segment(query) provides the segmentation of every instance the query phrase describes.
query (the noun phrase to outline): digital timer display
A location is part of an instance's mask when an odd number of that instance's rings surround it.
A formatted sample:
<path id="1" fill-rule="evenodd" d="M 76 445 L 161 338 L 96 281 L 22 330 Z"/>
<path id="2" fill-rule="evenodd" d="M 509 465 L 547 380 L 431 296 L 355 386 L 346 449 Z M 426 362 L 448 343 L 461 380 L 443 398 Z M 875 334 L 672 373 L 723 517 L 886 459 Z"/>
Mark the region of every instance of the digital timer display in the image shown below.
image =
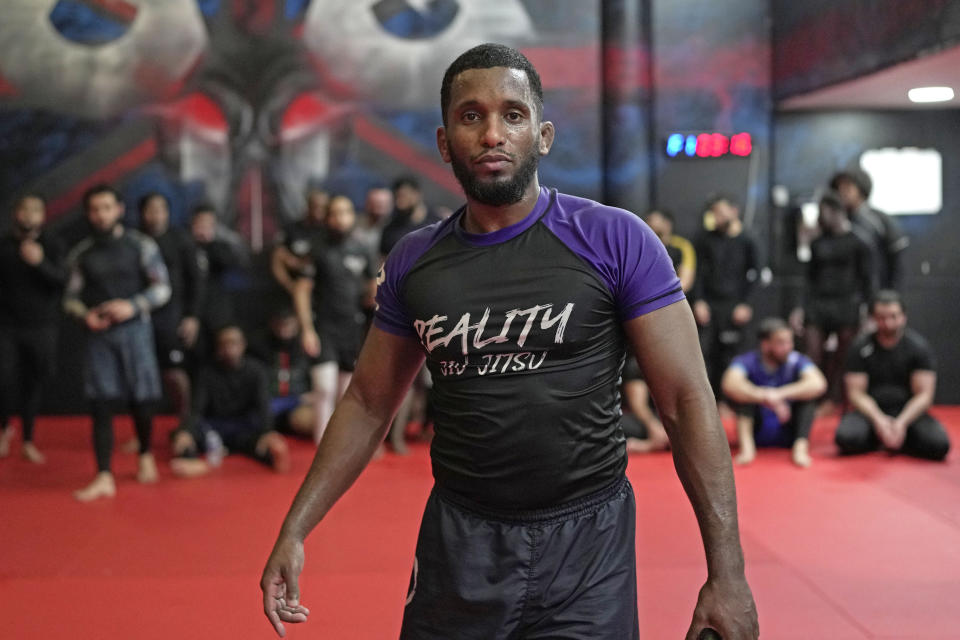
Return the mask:
<path id="1" fill-rule="evenodd" d="M 666 152 L 669 157 L 714 158 L 730 155 L 744 157 L 749 156 L 752 151 L 752 139 L 750 134 L 744 132 L 729 136 L 719 133 L 702 133 L 694 134 L 674 133 L 668 136 L 666 144 Z"/>

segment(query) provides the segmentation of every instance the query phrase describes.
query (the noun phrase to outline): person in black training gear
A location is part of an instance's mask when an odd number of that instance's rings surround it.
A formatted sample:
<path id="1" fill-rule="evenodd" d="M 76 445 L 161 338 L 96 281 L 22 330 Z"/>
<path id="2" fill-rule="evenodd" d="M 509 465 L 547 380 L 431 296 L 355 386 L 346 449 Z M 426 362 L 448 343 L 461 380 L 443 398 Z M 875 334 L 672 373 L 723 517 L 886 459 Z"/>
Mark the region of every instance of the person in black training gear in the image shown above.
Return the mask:
<path id="1" fill-rule="evenodd" d="M 701 329 L 701 340 L 710 381 L 716 397 L 720 398 L 720 380 L 731 360 L 741 350 L 746 326 L 752 317 L 751 295 L 759 274 L 756 244 L 743 228 L 739 218 L 739 208 L 730 196 L 716 196 L 707 203 L 706 210 L 713 218 L 713 228 L 701 234 L 695 242 L 696 264 L 696 275 L 692 293 L 694 314 Z"/>
<path id="2" fill-rule="evenodd" d="M 326 190 L 316 187 L 309 187 L 306 196 L 306 210 L 303 217 L 286 226 L 277 236 L 270 258 L 271 273 L 276 281 L 292 297 L 295 280 L 309 267 L 311 253 L 314 247 L 322 243 L 325 233 L 323 222 L 331 195 Z"/>
<path id="3" fill-rule="evenodd" d="M 150 451 L 153 417 L 156 403 L 161 397 L 160 376 L 156 358 L 150 313 L 170 300 L 170 287 L 167 271 L 156 243 L 149 237 L 135 230 L 125 230 L 120 221 L 125 209 L 119 194 L 108 185 L 97 185 L 88 190 L 82 200 L 92 234 L 73 248 L 67 259 L 69 277 L 64 299 L 64 310 L 82 323 L 88 332 L 84 360 L 84 391 L 91 404 L 93 436 L 98 472 L 92 483 L 73 494 L 80 502 L 115 496 L 116 488 L 111 469 L 113 442 L 112 416 L 117 401 L 129 403 L 140 446 L 138 480 L 143 483 L 157 482 L 158 476 L 155 461 Z"/>
<path id="4" fill-rule="evenodd" d="M 293 301 L 301 327 L 302 343 L 305 351 L 316 359 L 317 365 L 313 368 L 315 419 L 314 441 L 319 442 L 337 400 L 346 388 L 358 357 L 366 325 L 366 310 L 372 307 L 377 261 L 365 243 L 352 235 L 356 217 L 353 204 L 345 195 L 334 195 L 329 201 L 324 222 L 324 241 L 315 243 L 311 251 L 309 266 L 295 285 Z"/>
<path id="5" fill-rule="evenodd" d="M 872 181 L 868 174 L 859 168 L 852 168 L 837 173 L 831 178 L 830 185 L 831 189 L 839 194 L 850 215 L 850 221 L 870 246 L 872 254 L 873 279 L 878 288 L 895 289 L 899 286 L 902 268 L 902 254 L 909 244 L 909 237 L 904 234 L 897 223 L 887 214 L 873 208 L 869 205 L 868 199 L 872 191 Z"/>
<path id="6" fill-rule="evenodd" d="M 380 236 L 380 252 L 382 256 L 388 255 L 395 245 L 407 234 L 413 231 L 437 222 L 441 219 L 427 206 L 423 199 L 419 183 L 414 176 L 403 176 L 394 181 L 392 187 L 394 203 L 394 210 L 384 226 Z"/>
<path id="7" fill-rule="evenodd" d="M 688 638 L 711 626 L 729 640 L 757 639 L 759 633 L 754 604 L 743 573 L 730 454 L 698 352 L 695 324 L 663 244 L 635 214 L 539 186 L 536 165 L 554 141 L 554 125 L 542 119 L 542 90 L 536 70 L 518 50 L 489 43 L 467 51 L 448 68 L 441 88 L 442 127 L 437 130 L 437 147 L 465 190 L 468 203 L 444 221 L 406 235 L 389 255 L 379 277 L 376 315 L 353 377 L 330 422 L 310 471 L 286 518 L 261 578 L 264 613 L 280 635 L 285 623 L 304 622 L 310 612 L 301 605 L 298 578 L 304 564 L 303 541 L 374 455 L 410 382 L 425 359 L 433 379 L 435 436 L 430 447 L 435 485 L 424 511 L 400 635 L 403 640 L 538 638 L 625 640 L 638 637 L 634 493 L 625 475 L 625 440 L 619 421 L 618 383 L 628 342 L 641 363 L 670 435 L 676 467 L 700 520 L 710 572 L 695 609 Z"/>
<path id="8" fill-rule="evenodd" d="M 933 352 L 924 338 L 906 326 L 907 318 L 899 294 L 891 290 L 880 290 L 872 302 L 871 311 L 877 330 L 857 340 L 850 349 L 845 380 L 848 397 L 853 409 L 842 418 L 835 435 L 836 443 L 843 454 L 864 453 L 881 447 L 913 456 L 934 460 L 943 460 L 949 451 L 950 443 L 944 426 L 928 413 L 935 394 L 936 380 L 936 364 Z"/>
<path id="9" fill-rule="evenodd" d="M 167 198 L 159 193 L 150 193 L 141 198 L 139 205 L 141 230 L 156 242 L 168 271 L 171 289 L 170 301 L 152 313 L 152 319 L 157 356 L 163 384 L 174 413 L 182 419 L 188 415 L 190 404 L 190 381 L 186 369 L 186 354 L 195 344 L 198 337 L 202 279 L 197 260 L 197 250 L 191 238 L 185 231 L 170 225 L 170 213 Z"/>
<path id="10" fill-rule="evenodd" d="M 791 315 L 795 330 L 802 325 L 806 353 L 823 372 L 828 384 L 827 399 L 836 404 L 842 403 L 842 385 L 843 363 L 851 343 L 861 324 L 861 308 L 872 298 L 874 287 L 871 250 L 868 245 L 850 223 L 847 212 L 837 193 L 826 193 L 821 197 L 819 221 L 821 233 L 811 244 L 811 257 L 806 267 L 805 288 L 805 305 Z M 831 334 L 836 335 L 837 347 L 828 353 L 823 346 Z"/>
<path id="11" fill-rule="evenodd" d="M 241 328 L 227 325 L 219 330 L 216 337 L 216 353 L 214 361 L 201 369 L 197 376 L 192 402 L 191 416 L 172 434 L 173 446 L 172 472 L 187 477 L 205 474 L 211 466 L 218 466 L 225 452 L 241 453 L 262 462 L 278 472 L 286 472 L 289 468 L 289 452 L 285 441 L 280 434 L 273 430 L 266 368 L 259 361 L 246 356 L 246 340 Z M 206 461 L 198 457 L 200 452 L 206 453 Z"/>
<path id="12" fill-rule="evenodd" d="M 13 213 L 13 229 L 0 237 L 0 430 L 0 459 L 9 454 L 13 431 L 8 423 L 10 416 L 19 410 L 23 433 L 22 456 L 31 462 L 41 464 L 46 460 L 33 441 L 35 418 L 40 408 L 43 386 L 55 368 L 60 304 L 66 276 L 60 244 L 43 231 L 45 215 L 44 201 L 36 195 L 25 195 L 18 200 Z"/>

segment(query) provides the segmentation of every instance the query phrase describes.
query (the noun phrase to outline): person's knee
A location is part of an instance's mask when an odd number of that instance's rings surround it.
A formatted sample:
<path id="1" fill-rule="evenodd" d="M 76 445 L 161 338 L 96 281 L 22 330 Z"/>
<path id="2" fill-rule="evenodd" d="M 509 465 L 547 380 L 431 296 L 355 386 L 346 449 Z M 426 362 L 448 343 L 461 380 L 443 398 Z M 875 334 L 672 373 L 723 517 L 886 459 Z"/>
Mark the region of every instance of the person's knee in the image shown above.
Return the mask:
<path id="1" fill-rule="evenodd" d="M 834 440 L 841 452 L 846 454 L 863 452 L 871 449 L 871 433 L 870 426 L 860 416 L 853 414 L 848 414 L 841 421 L 835 433 Z"/>

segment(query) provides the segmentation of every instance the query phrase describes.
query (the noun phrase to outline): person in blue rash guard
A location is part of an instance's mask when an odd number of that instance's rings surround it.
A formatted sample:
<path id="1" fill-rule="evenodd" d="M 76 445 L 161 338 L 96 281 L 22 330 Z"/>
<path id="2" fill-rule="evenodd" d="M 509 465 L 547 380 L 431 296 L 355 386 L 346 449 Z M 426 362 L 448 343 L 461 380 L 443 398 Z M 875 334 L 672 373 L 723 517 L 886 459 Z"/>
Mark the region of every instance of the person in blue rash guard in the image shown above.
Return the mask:
<path id="1" fill-rule="evenodd" d="M 298 578 L 304 566 L 304 540 L 374 455 L 407 388 L 425 358 L 433 379 L 435 437 L 430 448 L 435 486 L 425 506 L 400 635 L 402 639 L 584 638 L 618 640 L 638 638 L 634 493 L 626 477 L 625 439 L 619 424 L 618 381 L 628 345 L 639 360 L 670 436 L 678 473 L 699 519 L 709 575 L 699 595 L 687 639 L 710 627 L 729 640 L 755 639 L 759 634 L 755 605 L 745 577 L 730 456 L 699 350 L 695 323 L 663 244 L 635 214 L 539 186 L 538 159 L 549 152 L 556 130 L 543 117 L 542 88 L 536 70 L 522 54 L 503 45 L 485 44 L 465 52 L 447 69 L 441 91 L 442 125 L 437 132 L 438 149 L 465 190 L 467 204 L 444 221 L 410 233 L 391 252 L 378 279 L 377 312 L 352 379 L 327 428 L 311 468 L 288 513 L 261 577 L 264 612 L 280 636 L 286 623 L 305 622 L 310 611 L 301 604 Z"/>
<path id="2" fill-rule="evenodd" d="M 809 436 L 815 413 L 815 400 L 828 388 L 824 376 L 808 357 L 794 350 L 794 336 L 790 327 L 783 319 L 767 318 L 761 322 L 759 329 L 759 348 L 735 357 L 723 376 L 721 383 L 723 394 L 738 406 L 737 428 L 740 450 L 736 460 L 740 464 L 749 464 L 754 460 L 757 446 L 764 447 L 779 446 L 791 448 L 793 463 L 802 468 L 810 467 Z"/>

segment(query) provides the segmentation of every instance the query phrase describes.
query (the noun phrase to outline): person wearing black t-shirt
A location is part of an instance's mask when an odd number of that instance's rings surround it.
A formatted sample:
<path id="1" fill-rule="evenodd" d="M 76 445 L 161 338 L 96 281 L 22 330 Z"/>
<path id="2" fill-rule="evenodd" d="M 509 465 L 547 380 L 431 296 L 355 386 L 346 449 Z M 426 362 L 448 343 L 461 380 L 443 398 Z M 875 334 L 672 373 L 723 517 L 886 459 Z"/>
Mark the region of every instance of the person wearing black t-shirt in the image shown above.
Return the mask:
<path id="1" fill-rule="evenodd" d="M 716 196 L 707 203 L 706 211 L 712 216 L 713 228 L 700 235 L 695 242 L 696 261 L 696 275 L 692 293 L 694 314 L 701 329 L 701 340 L 710 381 L 716 397 L 721 397 L 720 380 L 731 360 L 741 349 L 746 326 L 752 318 L 751 294 L 759 274 L 756 244 L 743 228 L 739 218 L 739 208 L 730 196 Z"/>
<path id="2" fill-rule="evenodd" d="M 117 191 L 106 185 L 98 185 L 89 189 L 82 200 L 92 234 L 73 248 L 66 261 L 70 272 L 64 298 L 64 310 L 82 323 L 88 332 L 84 363 L 84 391 L 91 404 L 94 443 L 98 472 L 93 482 L 73 495 L 81 502 L 115 496 L 116 487 L 111 468 L 113 441 L 112 417 L 118 401 L 130 405 L 140 447 L 138 480 L 143 483 L 156 482 L 159 476 L 150 449 L 155 404 L 162 395 L 150 314 L 169 300 L 170 288 L 167 271 L 156 242 L 136 230 L 125 230 L 120 221 L 125 209 Z"/>
<path id="3" fill-rule="evenodd" d="M 310 612 L 301 605 L 298 578 L 304 566 L 304 539 L 357 477 L 378 448 L 407 389 L 424 361 L 431 372 L 434 426 L 430 452 L 435 484 L 424 509 L 400 633 L 401 640 L 537 638 L 628 640 L 639 638 L 634 492 L 626 476 L 626 442 L 620 423 L 619 379 L 628 345 L 639 361 L 670 436 L 676 468 L 699 519 L 709 570 L 687 633 L 692 639 L 711 626 L 727 640 L 755 640 L 759 635 L 755 606 L 744 573 L 730 453 L 705 373 L 692 315 L 663 244 L 636 214 L 540 186 L 536 167 L 552 146 L 556 129 L 543 116 L 543 85 L 529 60 L 514 48 L 488 43 L 465 52 L 447 68 L 441 87 L 442 126 L 436 130 L 438 150 L 464 189 L 467 203 L 443 221 L 408 234 L 393 248 L 378 277 L 377 310 L 352 380 L 331 419 L 306 478 L 291 507 L 262 574 L 263 612 L 280 636 L 288 623 L 306 622 Z"/>
<path id="4" fill-rule="evenodd" d="M 842 398 L 842 383 L 843 361 L 860 326 L 861 306 L 871 299 L 874 287 L 870 248 L 850 223 L 847 212 L 837 194 L 825 193 L 820 200 L 819 224 L 822 234 L 811 243 L 811 256 L 806 271 L 806 305 L 790 314 L 795 331 L 802 322 L 807 355 L 821 368 L 828 383 L 827 400 L 840 405 Z M 823 346 L 831 333 L 836 336 L 837 346 L 832 352 L 827 352 Z"/>
<path id="5" fill-rule="evenodd" d="M 324 240 L 312 247 L 309 267 L 295 285 L 293 301 L 301 327 L 303 348 L 318 362 L 313 372 L 316 415 L 315 441 L 319 442 L 337 400 L 346 388 L 358 357 L 366 325 L 366 309 L 372 308 L 377 261 L 366 244 L 351 234 L 356 218 L 353 204 L 346 196 L 336 195 L 330 199 L 324 221 Z"/>
<path id="6" fill-rule="evenodd" d="M 427 206 L 423 199 L 419 183 L 413 176 L 403 176 L 394 181 L 392 188 L 394 200 L 394 210 L 382 230 L 380 238 L 380 254 L 385 257 L 404 236 L 411 232 L 437 222 L 441 219 Z"/>
<path id="7" fill-rule="evenodd" d="M 19 199 L 14 210 L 12 230 L 0 237 L 0 459 L 9 454 L 13 432 L 8 423 L 9 417 L 19 409 L 23 434 L 22 456 L 33 463 L 42 464 L 46 459 L 33 442 L 35 417 L 40 407 L 43 385 L 53 372 L 56 362 L 57 327 L 60 317 L 60 303 L 66 275 L 59 243 L 44 232 L 45 204 L 39 196 L 27 195 Z"/>
<path id="8" fill-rule="evenodd" d="M 186 231 L 170 226 L 170 213 L 167 199 L 160 193 L 149 193 L 139 201 L 140 228 L 157 243 L 168 271 L 171 288 L 171 296 L 169 302 L 153 312 L 152 318 L 158 361 L 161 371 L 163 384 L 175 414 L 182 419 L 187 415 L 190 405 L 190 381 L 186 371 L 185 355 L 194 346 L 198 337 L 202 279 L 197 260 L 196 247 Z"/>
<path id="9" fill-rule="evenodd" d="M 927 412 L 934 399 L 936 383 L 936 363 L 932 350 L 924 338 L 906 326 L 907 318 L 899 294 L 891 290 L 881 290 L 871 304 L 872 316 L 876 324 L 876 331 L 857 340 L 849 351 L 845 380 L 848 396 L 854 410 L 843 416 L 835 435 L 835 441 L 843 454 L 865 453 L 881 447 L 912 456 L 934 460 L 944 460 L 950 448 L 949 438 L 942 424 Z"/>
<path id="10" fill-rule="evenodd" d="M 306 194 L 306 210 L 303 217 L 285 227 L 277 236 L 270 257 L 270 270 L 275 280 L 291 295 L 297 278 L 309 267 L 310 257 L 314 247 L 322 243 L 325 233 L 323 222 L 330 199 L 330 195 L 326 190 L 316 187 L 311 187 Z"/>
<path id="11" fill-rule="evenodd" d="M 243 332 L 239 327 L 228 325 L 217 331 L 214 362 L 202 368 L 195 381 L 191 414 L 172 435 L 173 447 L 172 471 L 177 475 L 189 477 L 205 474 L 211 467 L 218 466 L 226 452 L 242 453 L 268 465 L 276 472 L 283 473 L 289 469 L 289 450 L 283 437 L 272 428 L 267 370 L 262 363 L 246 355 L 246 340 Z M 200 453 L 206 453 L 206 460 L 198 458 Z"/>

